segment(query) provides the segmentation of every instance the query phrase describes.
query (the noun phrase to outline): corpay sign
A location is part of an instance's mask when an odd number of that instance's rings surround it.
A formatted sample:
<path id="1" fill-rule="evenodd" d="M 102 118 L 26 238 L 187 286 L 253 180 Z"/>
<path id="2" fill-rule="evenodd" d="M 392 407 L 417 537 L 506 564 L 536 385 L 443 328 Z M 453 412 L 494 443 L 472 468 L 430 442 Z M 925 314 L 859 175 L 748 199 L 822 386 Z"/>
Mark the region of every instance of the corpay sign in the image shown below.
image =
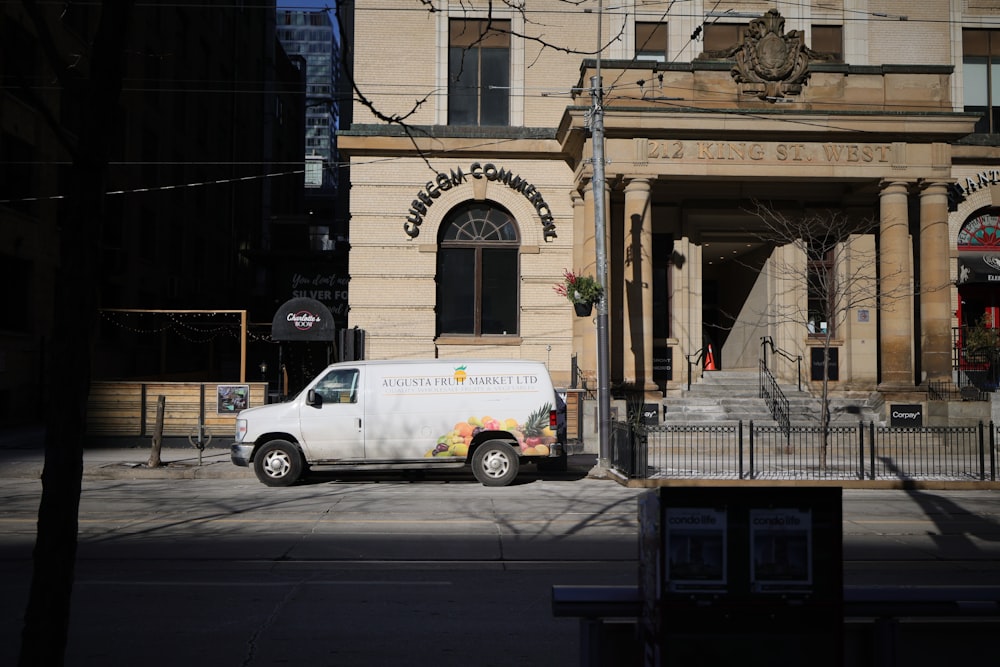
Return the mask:
<path id="1" fill-rule="evenodd" d="M 923 426 L 922 404 L 890 404 L 890 426 L 895 427 L 916 427 Z"/>

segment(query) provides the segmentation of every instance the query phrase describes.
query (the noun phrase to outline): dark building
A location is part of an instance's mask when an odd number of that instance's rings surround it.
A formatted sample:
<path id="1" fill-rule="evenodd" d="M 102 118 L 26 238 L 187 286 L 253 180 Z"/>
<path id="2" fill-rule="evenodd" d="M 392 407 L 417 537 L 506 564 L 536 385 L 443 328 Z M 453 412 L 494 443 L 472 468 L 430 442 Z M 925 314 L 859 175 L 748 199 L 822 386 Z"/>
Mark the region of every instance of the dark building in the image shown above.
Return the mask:
<path id="1" fill-rule="evenodd" d="M 94 367 L 94 378 L 239 374 L 239 356 L 210 341 L 212 331 L 231 331 L 232 318 L 223 323 L 204 313 L 204 322 L 156 319 L 139 311 L 266 310 L 272 302 L 270 276 L 254 259 L 255 252 L 270 247 L 270 219 L 303 211 L 303 79 L 275 37 L 275 2 L 253 0 L 221 6 L 137 3 L 130 19 L 117 129 L 111 139 L 105 215 L 101 221 L 100 302 L 105 312 Z M 57 234 L 66 214 L 59 205 L 70 155 L 62 139 L 75 137 L 79 101 L 61 85 L 39 42 L 39 29 L 20 3 L 4 3 L 0 12 L 0 219 L 0 265 L 5 285 L 0 306 L 0 424 L 35 418 L 44 388 L 46 346 L 59 319 L 52 294 L 59 258 Z M 45 24 L 58 51 L 86 76 L 101 4 L 40 5 Z"/>
<path id="2" fill-rule="evenodd" d="M 312 297 L 329 307 L 339 328 L 345 327 L 347 319 L 348 263 L 348 203 L 349 181 L 347 169 L 342 167 L 337 147 L 337 129 L 350 120 L 343 117 L 343 110 L 350 110 L 350 89 L 344 68 L 351 16 L 351 3 L 341 2 L 335 10 L 306 11 L 295 9 L 277 9 L 277 36 L 288 53 L 297 55 L 305 80 L 305 152 L 306 174 L 304 186 L 305 205 L 302 215 L 276 216 L 273 220 L 273 238 L 267 258 L 275 277 L 275 296 L 279 300 L 296 297 Z"/>

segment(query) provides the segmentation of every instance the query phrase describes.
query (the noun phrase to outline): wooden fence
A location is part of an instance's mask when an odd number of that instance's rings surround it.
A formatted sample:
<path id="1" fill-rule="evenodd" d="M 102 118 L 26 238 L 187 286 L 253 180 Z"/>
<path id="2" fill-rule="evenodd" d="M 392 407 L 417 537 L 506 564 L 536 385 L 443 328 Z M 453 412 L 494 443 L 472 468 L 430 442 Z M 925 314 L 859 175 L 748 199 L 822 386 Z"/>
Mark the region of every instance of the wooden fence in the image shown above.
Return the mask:
<path id="1" fill-rule="evenodd" d="M 268 386 L 264 383 L 131 382 L 117 382 L 99 381 L 91 384 L 88 404 L 87 423 L 87 435 L 90 440 L 97 438 L 138 438 L 151 437 L 155 426 L 157 397 L 162 395 L 166 397 L 163 431 L 164 438 L 204 439 L 208 436 L 215 438 L 233 438 L 236 416 L 242 408 L 264 405 Z"/>

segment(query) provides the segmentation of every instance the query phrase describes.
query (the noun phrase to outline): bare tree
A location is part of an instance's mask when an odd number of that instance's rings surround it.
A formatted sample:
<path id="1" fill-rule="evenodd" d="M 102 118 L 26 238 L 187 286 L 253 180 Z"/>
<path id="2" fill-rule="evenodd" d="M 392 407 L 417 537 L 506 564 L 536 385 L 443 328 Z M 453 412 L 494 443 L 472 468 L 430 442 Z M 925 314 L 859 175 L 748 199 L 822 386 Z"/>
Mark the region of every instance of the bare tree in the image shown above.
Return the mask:
<path id="1" fill-rule="evenodd" d="M 821 211 L 787 214 L 775 207 L 756 202 L 753 213 L 760 223 L 759 238 L 774 249 L 764 267 L 781 287 L 767 314 L 768 320 L 775 324 L 789 324 L 821 343 L 822 367 L 820 426 L 823 436 L 819 462 L 821 469 L 827 466 L 831 415 L 829 375 L 832 343 L 838 329 L 846 325 L 849 315 L 858 310 L 890 307 L 894 298 L 911 298 L 912 294 L 880 294 L 876 271 L 878 263 L 875 240 L 880 221 L 870 218 L 853 218 L 843 211 Z"/>

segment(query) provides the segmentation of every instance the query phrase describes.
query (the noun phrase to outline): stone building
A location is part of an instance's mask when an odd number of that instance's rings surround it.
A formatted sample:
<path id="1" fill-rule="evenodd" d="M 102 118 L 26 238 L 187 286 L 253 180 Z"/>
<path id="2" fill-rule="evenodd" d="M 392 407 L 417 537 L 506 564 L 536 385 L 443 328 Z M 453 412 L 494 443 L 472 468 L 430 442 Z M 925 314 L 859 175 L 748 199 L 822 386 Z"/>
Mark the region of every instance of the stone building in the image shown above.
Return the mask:
<path id="1" fill-rule="evenodd" d="M 355 5 L 354 77 L 364 103 L 355 102 L 353 124 L 339 135 L 351 169 L 351 271 L 349 324 L 367 331 L 367 357 L 508 357 L 545 360 L 557 384 L 569 385 L 575 364 L 585 379 L 595 376 L 598 342 L 593 317 L 580 317 L 554 289 L 567 269 L 596 276 L 592 90 L 599 80 L 603 115 L 605 216 L 610 382 L 657 396 L 683 382 L 688 359 L 700 359 L 711 344 L 716 368 L 756 368 L 764 339 L 810 364 L 827 345 L 836 355 L 829 370 L 833 390 L 905 395 L 932 382 L 951 387 L 960 379 L 957 331 L 1000 307 L 998 123 L 990 92 L 1000 40 L 1000 2 L 981 0 L 835 0 L 654 3 L 631 0 L 604 9 L 596 0 L 579 3 L 533 0 L 521 4 L 435 1 L 434 10 L 411 0 L 358 0 Z M 790 380 L 795 367 L 778 368 Z"/>

